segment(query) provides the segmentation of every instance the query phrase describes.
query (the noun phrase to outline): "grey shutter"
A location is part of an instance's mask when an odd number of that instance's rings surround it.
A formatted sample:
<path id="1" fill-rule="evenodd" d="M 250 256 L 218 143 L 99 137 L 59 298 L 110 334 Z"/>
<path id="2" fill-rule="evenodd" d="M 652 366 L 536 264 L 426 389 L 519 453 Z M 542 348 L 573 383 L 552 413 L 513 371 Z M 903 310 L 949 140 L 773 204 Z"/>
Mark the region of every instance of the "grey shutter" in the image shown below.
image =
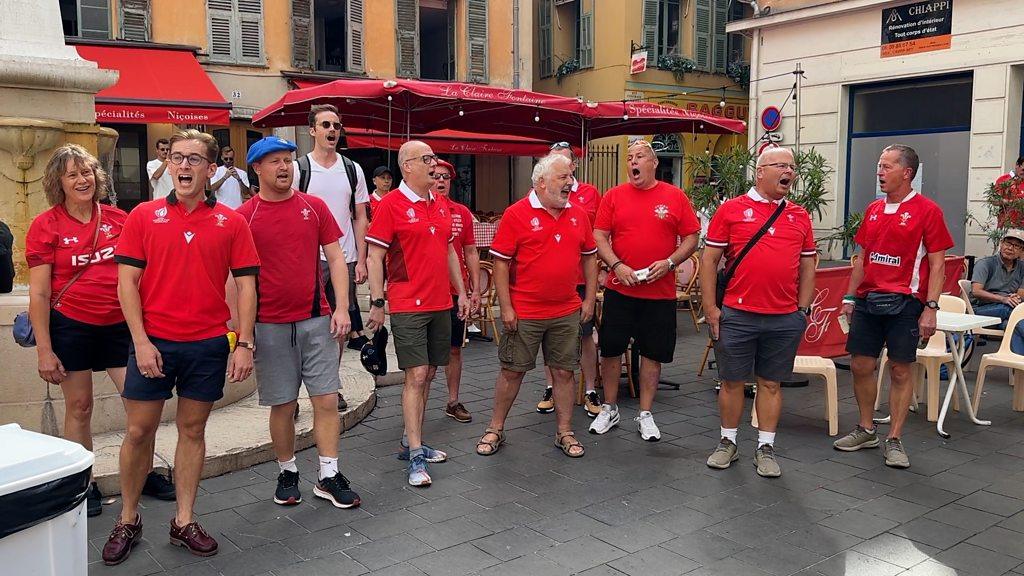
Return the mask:
<path id="1" fill-rule="evenodd" d="M 486 0 L 467 0 L 468 62 L 468 81 L 476 83 L 488 83 L 488 56 L 487 45 L 488 39 L 487 4 Z"/>
<path id="2" fill-rule="evenodd" d="M 396 77 L 417 78 L 419 74 L 419 43 L 418 0 L 396 0 L 396 40 L 397 44 L 396 59 Z"/>
<path id="3" fill-rule="evenodd" d="M 696 0 L 695 7 L 695 43 L 694 52 L 697 70 L 710 71 L 712 68 L 712 47 L 711 43 L 712 33 L 712 21 L 713 17 L 712 0 Z"/>
<path id="4" fill-rule="evenodd" d="M 593 21 L 594 15 L 592 11 L 581 15 L 580 22 L 580 45 L 578 57 L 580 68 L 589 68 L 594 66 L 594 40 Z"/>
<path id="5" fill-rule="evenodd" d="M 231 61 L 234 57 L 232 34 L 234 16 L 232 0 L 208 0 L 208 7 L 210 43 L 209 52 L 214 60 Z"/>
<path id="6" fill-rule="evenodd" d="M 148 42 L 150 38 L 149 22 L 150 22 L 150 0 L 121 0 L 120 35 L 122 39 L 143 42 Z"/>
<path id="7" fill-rule="evenodd" d="M 252 63 L 263 63 L 262 0 L 237 0 L 238 23 L 237 60 L 241 62 Z"/>
<path id="8" fill-rule="evenodd" d="M 713 56 L 713 61 L 714 71 L 722 73 L 726 71 L 728 60 L 728 37 L 726 31 L 726 26 L 728 19 L 728 12 L 729 0 L 713 0 L 714 4 L 714 22 L 712 38 Z"/>
<path id="9" fill-rule="evenodd" d="M 658 55 L 659 23 L 659 0 L 644 0 L 643 5 L 643 44 L 647 48 L 648 54 L 649 62 L 656 62 Z"/>
<path id="10" fill-rule="evenodd" d="M 110 13 L 109 0 L 80 0 L 78 7 L 79 36 L 85 38 L 110 39 Z"/>
<path id="11" fill-rule="evenodd" d="M 310 69 L 311 42 L 312 0 L 292 0 L 291 4 L 292 22 L 292 66 L 297 69 Z"/>
<path id="12" fill-rule="evenodd" d="M 347 16 L 346 21 L 347 25 L 346 44 L 346 67 L 348 72 L 360 73 L 365 71 L 364 47 L 364 0 L 347 0 L 346 4 Z"/>
<path id="13" fill-rule="evenodd" d="M 538 48 L 539 54 L 539 70 L 541 79 L 552 75 L 552 4 L 551 0 L 540 0 L 538 14 L 539 44 Z"/>

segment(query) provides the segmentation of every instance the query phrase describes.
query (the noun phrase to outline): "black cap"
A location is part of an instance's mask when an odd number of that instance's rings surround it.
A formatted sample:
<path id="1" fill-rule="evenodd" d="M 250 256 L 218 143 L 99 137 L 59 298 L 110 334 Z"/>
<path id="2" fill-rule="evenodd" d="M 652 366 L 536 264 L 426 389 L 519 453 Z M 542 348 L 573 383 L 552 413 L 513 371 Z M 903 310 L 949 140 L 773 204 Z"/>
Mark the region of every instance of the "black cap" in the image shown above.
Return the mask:
<path id="1" fill-rule="evenodd" d="M 371 374 L 379 376 L 384 376 L 387 372 L 387 365 L 386 348 L 388 336 L 388 332 L 386 328 L 382 326 L 375 333 L 370 341 L 363 345 L 360 351 L 360 360 L 364 368 Z"/>
<path id="2" fill-rule="evenodd" d="M 373 172 L 373 178 L 379 177 L 386 172 L 389 176 L 393 174 L 387 166 L 378 166 Z"/>

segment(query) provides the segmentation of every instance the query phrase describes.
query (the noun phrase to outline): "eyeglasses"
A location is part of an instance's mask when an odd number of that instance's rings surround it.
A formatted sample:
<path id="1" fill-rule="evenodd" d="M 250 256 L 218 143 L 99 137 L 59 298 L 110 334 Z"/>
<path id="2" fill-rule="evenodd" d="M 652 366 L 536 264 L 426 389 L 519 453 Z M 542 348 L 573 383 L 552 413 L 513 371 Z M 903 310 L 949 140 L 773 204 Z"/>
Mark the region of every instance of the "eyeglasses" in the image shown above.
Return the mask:
<path id="1" fill-rule="evenodd" d="M 570 143 L 566 141 L 561 141 L 555 143 L 551 145 L 550 150 L 567 149 L 571 149 Z"/>
<path id="2" fill-rule="evenodd" d="M 782 170 L 788 169 L 796 173 L 798 167 L 794 164 L 784 163 L 767 163 L 762 165 L 763 168 L 768 166 L 776 168 Z"/>
<path id="3" fill-rule="evenodd" d="M 452 179 L 452 175 L 448 174 L 436 174 L 432 177 L 436 180 L 450 180 Z"/>
<path id="4" fill-rule="evenodd" d="M 199 154 L 191 154 L 187 156 L 180 153 L 172 153 L 169 157 L 170 162 L 176 165 L 182 165 L 185 161 L 187 159 L 189 165 L 194 166 L 198 166 L 205 162 L 209 163 L 211 161 Z"/>
<path id="5" fill-rule="evenodd" d="M 342 123 L 338 122 L 332 122 L 327 120 L 320 122 L 321 127 L 325 129 L 329 129 L 333 127 L 336 130 L 342 130 Z"/>
<path id="6" fill-rule="evenodd" d="M 419 157 L 423 164 L 428 165 L 438 160 L 437 156 L 433 154 L 427 154 Z M 409 158 L 402 162 L 408 162 L 416 158 L 414 156 L 413 158 Z"/>
<path id="7" fill-rule="evenodd" d="M 1006 239 L 1003 239 L 1002 243 L 1017 250 L 1020 250 L 1024 249 L 1024 244 L 1018 241 Z"/>

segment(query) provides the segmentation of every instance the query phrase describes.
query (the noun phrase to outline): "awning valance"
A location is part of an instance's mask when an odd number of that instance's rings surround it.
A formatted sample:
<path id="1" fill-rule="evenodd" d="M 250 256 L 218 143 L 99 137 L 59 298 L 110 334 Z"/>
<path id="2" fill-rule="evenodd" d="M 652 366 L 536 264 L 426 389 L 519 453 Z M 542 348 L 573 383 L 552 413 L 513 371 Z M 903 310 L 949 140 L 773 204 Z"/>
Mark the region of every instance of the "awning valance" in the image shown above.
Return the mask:
<path id="1" fill-rule="evenodd" d="M 96 96 L 97 123 L 159 123 L 229 125 L 231 104 L 226 101 L 202 68 L 192 52 L 187 49 L 79 44 L 74 47 L 82 58 L 95 62 L 102 68 L 117 70 L 120 75 L 117 83 L 99 92 Z"/>

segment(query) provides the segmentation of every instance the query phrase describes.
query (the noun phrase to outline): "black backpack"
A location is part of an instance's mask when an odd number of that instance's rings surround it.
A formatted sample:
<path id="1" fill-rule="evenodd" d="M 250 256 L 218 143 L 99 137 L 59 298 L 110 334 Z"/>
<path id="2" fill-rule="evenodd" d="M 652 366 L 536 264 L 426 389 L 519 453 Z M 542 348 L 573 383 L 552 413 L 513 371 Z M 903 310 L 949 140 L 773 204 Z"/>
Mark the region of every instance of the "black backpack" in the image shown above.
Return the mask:
<path id="1" fill-rule="evenodd" d="M 355 163 L 347 157 L 342 155 L 341 157 L 350 186 L 351 193 L 350 200 L 350 218 L 355 219 L 355 199 L 358 180 Z M 297 161 L 300 171 L 300 177 L 297 189 L 303 193 L 307 192 L 311 175 L 310 161 L 308 155 L 302 155 Z"/>
<path id="2" fill-rule="evenodd" d="M 14 237 L 9 227 L 0 220 L 0 293 L 10 293 L 13 289 L 14 270 L 13 261 L 13 247 Z"/>

